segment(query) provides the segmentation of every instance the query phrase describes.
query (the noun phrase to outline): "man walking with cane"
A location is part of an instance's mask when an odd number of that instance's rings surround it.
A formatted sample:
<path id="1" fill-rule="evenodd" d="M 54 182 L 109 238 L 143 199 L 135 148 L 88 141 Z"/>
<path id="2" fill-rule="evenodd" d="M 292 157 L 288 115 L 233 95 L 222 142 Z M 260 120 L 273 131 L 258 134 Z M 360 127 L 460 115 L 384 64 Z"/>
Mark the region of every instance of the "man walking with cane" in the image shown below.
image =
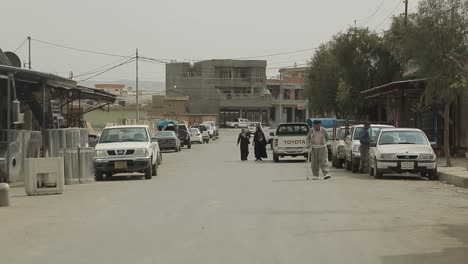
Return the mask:
<path id="1" fill-rule="evenodd" d="M 319 174 L 321 168 L 325 180 L 331 177 L 329 174 L 328 160 L 328 155 L 327 142 L 329 139 L 326 129 L 321 127 L 321 120 L 313 120 L 313 128 L 310 130 L 306 140 L 308 148 L 310 149 L 309 156 L 311 163 L 311 168 L 313 175 L 313 180 L 319 180 Z"/>

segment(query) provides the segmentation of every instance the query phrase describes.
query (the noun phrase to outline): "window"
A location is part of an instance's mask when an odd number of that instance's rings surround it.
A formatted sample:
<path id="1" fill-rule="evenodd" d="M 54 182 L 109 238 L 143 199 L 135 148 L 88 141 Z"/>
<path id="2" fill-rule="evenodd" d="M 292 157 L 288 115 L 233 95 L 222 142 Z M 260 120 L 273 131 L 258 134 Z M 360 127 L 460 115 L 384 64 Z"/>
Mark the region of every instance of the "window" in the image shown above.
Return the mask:
<path id="1" fill-rule="evenodd" d="M 423 132 L 415 131 L 385 131 L 380 138 L 379 143 L 380 145 L 393 144 L 406 144 L 427 145 L 428 143 L 428 139 L 427 141 L 426 137 Z"/>
<path id="2" fill-rule="evenodd" d="M 389 127 L 370 127 L 369 129 L 369 133 L 371 140 L 374 140 L 380 131 L 381 130 Z M 364 130 L 364 127 L 357 127 L 355 128 L 356 132 L 354 134 L 354 140 L 358 140 L 359 139 L 361 134 Z"/>
<path id="3" fill-rule="evenodd" d="M 114 128 L 104 129 L 99 142 L 101 143 L 124 142 L 148 142 L 148 136 L 145 128 L 126 127 L 124 128 Z"/>
<path id="4" fill-rule="evenodd" d="M 307 135 L 309 131 L 309 127 L 305 124 L 286 124 L 278 127 L 278 130 L 277 135 Z"/>

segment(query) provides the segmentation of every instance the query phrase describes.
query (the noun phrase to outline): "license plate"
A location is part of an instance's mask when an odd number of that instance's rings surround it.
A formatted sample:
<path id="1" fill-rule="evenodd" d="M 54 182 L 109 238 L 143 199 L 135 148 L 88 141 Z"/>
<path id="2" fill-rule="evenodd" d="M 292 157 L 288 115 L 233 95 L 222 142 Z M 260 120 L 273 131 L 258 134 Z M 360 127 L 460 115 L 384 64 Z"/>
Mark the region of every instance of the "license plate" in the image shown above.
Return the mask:
<path id="1" fill-rule="evenodd" d="M 401 169 L 406 170 L 410 170 L 414 169 L 414 162 L 401 162 Z"/>
<path id="2" fill-rule="evenodd" d="M 126 169 L 127 167 L 127 162 L 125 161 L 118 161 L 117 163 L 116 161 L 114 165 L 115 169 Z"/>

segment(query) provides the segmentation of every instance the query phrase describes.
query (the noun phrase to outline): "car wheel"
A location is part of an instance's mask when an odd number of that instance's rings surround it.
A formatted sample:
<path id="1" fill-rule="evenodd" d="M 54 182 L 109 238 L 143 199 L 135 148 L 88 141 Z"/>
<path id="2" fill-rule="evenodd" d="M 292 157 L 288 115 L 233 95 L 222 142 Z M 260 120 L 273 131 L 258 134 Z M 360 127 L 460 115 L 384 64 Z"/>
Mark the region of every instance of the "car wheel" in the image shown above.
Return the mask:
<path id="1" fill-rule="evenodd" d="M 152 176 L 157 176 L 158 164 L 157 160 L 152 166 Z"/>
<path id="2" fill-rule="evenodd" d="M 436 169 L 432 170 L 427 173 L 428 179 L 432 181 L 438 180 L 439 178 L 437 170 L 437 167 Z"/>
<path id="3" fill-rule="evenodd" d="M 112 180 L 112 176 L 113 177 L 112 173 L 106 172 L 105 175 L 106 180 Z"/>
<path id="4" fill-rule="evenodd" d="M 152 170 L 153 166 L 153 165 L 150 164 L 150 166 L 147 166 L 149 167 L 145 169 L 144 173 L 145 175 L 144 174 L 145 179 L 151 179 L 153 174 Z"/>
<path id="5" fill-rule="evenodd" d="M 188 150 L 189 148 L 190 150 L 192 145 L 190 141 L 187 146 Z"/>
<path id="6" fill-rule="evenodd" d="M 101 172 L 96 172 L 95 175 L 95 180 L 98 181 L 102 181 L 103 179 L 103 175 L 105 175 Z"/>
<path id="7" fill-rule="evenodd" d="M 278 156 L 280 155 L 275 155 L 274 153 L 273 158 L 274 162 L 279 162 L 280 157 Z"/>
<path id="8" fill-rule="evenodd" d="M 374 163 L 375 165 L 373 169 L 374 171 L 374 177 L 377 179 L 381 179 L 383 177 L 383 173 L 378 169 L 376 164 L 376 160 L 374 160 Z"/>
<path id="9" fill-rule="evenodd" d="M 236 124 L 235 126 L 234 124 L 234 128 L 239 128 L 239 125 Z"/>
<path id="10" fill-rule="evenodd" d="M 374 170 L 373 166 L 375 166 L 375 165 L 374 161 L 370 160 L 369 165 L 369 176 L 374 176 Z"/>
<path id="11" fill-rule="evenodd" d="M 159 152 L 159 153 L 158 157 L 159 155 L 158 162 L 159 165 L 162 164 L 162 160 L 163 160 L 161 152 Z"/>

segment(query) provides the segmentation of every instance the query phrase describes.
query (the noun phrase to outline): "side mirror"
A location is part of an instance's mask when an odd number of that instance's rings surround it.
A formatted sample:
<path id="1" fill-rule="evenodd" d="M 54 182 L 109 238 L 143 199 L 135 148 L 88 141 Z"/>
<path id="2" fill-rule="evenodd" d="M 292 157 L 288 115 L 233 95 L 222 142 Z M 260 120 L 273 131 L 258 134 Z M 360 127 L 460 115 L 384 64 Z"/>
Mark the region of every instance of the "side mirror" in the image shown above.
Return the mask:
<path id="1" fill-rule="evenodd" d="M 436 148 L 437 147 L 437 143 L 435 142 L 430 142 L 430 144 L 432 148 Z"/>
<path id="2" fill-rule="evenodd" d="M 157 138 L 156 137 L 152 137 L 151 140 L 153 142 L 157 142 Z"/>
<path id="3" fill-rule="evenodd" d="M 273 136 L 276 134 L 274 132 L 269 132 L 271 133 L 268 135 Z"/>
<path id="4" fill-rule="evenodd" d="M 373 142 L 370 143 L 370 147 L 376 147 L 377 145 L 377 143 L 373 141 Z"/>

